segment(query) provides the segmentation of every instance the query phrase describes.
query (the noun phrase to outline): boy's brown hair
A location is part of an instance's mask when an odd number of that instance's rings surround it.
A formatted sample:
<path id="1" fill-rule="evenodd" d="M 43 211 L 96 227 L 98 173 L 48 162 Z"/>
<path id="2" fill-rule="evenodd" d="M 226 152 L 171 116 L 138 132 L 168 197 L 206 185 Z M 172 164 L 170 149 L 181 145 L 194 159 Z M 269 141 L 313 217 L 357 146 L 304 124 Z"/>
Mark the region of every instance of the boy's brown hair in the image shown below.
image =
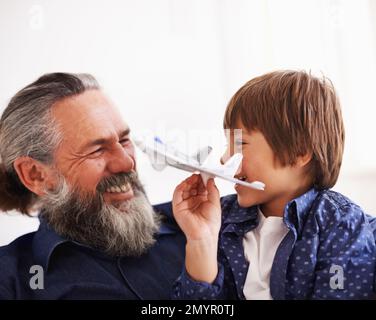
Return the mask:
<path id="1" fill-rule="evenodd" d="M 224 118 L 224 129 L 235 128 L 238 120 L 242 123 L 248 131 L 257 130 L 261 132 L 272 149 L 276 157 L 283 166 L 296 164 L 296 157 L 312 153 L 312 159 L 309 164 L 309 173 L 312 177 L 314 186 L 319 189 L 331 188 L 336 183 L 341 166 L 344 147 L 344 128 L 339 100 L 331 81 L 324 77 L 320 79 L 304 71 L 275 71 L 255 78 L 249 81 L 239 89 L 231 99 L 227 107 Z"/>

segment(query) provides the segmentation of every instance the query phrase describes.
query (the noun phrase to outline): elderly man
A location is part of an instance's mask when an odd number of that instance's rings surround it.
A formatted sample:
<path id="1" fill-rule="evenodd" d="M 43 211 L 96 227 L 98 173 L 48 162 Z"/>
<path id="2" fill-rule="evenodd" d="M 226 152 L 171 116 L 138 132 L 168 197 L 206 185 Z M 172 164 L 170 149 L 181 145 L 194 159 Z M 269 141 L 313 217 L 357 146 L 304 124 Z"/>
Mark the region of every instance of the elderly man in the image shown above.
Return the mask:
<path id="1" fill-rule="evenodd" d="M 52 73 L 43 76 L 17 93 L 2 114 L 0 125 L 0 210 L 18 210 L 25 214 L 39 209 L 40 227 L 36 232 L 22 236 L 7 246 L 0 248 L 0 299 L 169 299 L 172 285 L 183 267 L 185 238 L 174 222 L 169 203 L 151 207 L 137 175 L 134 147 L 130 138 L 130 128 L 122 119 L 118 111 L 102 92 L 96 80 L 89 74 Z"/>

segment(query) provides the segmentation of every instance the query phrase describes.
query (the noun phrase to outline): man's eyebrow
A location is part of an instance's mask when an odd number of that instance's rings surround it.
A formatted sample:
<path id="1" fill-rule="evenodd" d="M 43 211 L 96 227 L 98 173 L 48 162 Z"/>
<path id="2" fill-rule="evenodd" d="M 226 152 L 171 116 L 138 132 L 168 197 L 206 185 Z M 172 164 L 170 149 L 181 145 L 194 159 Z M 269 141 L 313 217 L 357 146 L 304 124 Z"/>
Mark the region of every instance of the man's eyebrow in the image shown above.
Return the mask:
<path id="1" fill-rule="evenodd" d="M 81 148 L 81 152 L 83 152 L 87 149 L 94 146 L 103 145 L 108 143 L 112 141 L 114 139 L 110 138 L 100 138 L 90 141 Z M 119 133 L 119 137 L 120 139 L 130 134 L 130 129 L 128 128 Z"/>

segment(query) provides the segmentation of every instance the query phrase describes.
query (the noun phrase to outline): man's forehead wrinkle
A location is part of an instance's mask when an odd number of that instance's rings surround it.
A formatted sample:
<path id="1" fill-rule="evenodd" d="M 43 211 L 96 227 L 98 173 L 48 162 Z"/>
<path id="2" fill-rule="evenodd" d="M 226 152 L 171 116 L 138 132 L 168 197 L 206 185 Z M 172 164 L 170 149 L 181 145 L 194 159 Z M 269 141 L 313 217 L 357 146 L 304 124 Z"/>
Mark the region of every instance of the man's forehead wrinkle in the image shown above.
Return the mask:
<path id="1" fill-rule="evenodd" d="M 86 145 L 93 141 L 100 139 L 120 139 L 119 135 L 124 131 L 129 128 L 123 118 L 119 110 L 99 91 L 97 92 L 91 92 L 66 99 L 55 105 L 53 111 L 55 117 L 62 132 L 64 149 L 74 158 L 82 156 Z"/>
<path id="2" fill-rule="evenodd" d="M 67 118 L 64 122 L 64 119 L 58 119 L 62 128 L 64 131 L 78 135 L 82 133 L 82 131 L 88 132 L 92 132 L 97 133 L 100 129 L 104 128 L 108 131 L 116 131 L 117 127 L 125 128 L 127 127 L 124 122 L 119 119 L 112 117 L 104 110 L 94 110 L 96 111 L 85 112 L 72 115 L 69 120 Z"/>
<path id="3" fill-rule="evenodd" d="M 114 105 L 99 91 L 88 91 L 84 93 L 76 96 L 66 98 L 56 103 L 53 108 L 55 113 L 63 117 L 66 114 L 74 115 L 74 119 L 78 120 L 86 118 L 91 115 L 94 117 L 100 116 L 104 116 L 109 117 L 111 113 L 118 113 Z M 118 116 L 114 117 L 118 119 Z"/>

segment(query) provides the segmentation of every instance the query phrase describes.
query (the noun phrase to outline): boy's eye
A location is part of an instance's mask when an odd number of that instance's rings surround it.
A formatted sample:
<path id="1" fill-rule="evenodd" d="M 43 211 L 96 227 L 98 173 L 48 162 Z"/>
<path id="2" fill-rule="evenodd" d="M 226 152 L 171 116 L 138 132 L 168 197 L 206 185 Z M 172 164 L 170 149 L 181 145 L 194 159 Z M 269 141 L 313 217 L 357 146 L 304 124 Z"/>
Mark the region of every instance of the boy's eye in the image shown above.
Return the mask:
<path id="1" fill-rule="evenodd" d="M 237 140 L 236 139 L 235 144 L 239 146 L 241 145 L 245 145 L 247 143 L 241 140 Z"/>

